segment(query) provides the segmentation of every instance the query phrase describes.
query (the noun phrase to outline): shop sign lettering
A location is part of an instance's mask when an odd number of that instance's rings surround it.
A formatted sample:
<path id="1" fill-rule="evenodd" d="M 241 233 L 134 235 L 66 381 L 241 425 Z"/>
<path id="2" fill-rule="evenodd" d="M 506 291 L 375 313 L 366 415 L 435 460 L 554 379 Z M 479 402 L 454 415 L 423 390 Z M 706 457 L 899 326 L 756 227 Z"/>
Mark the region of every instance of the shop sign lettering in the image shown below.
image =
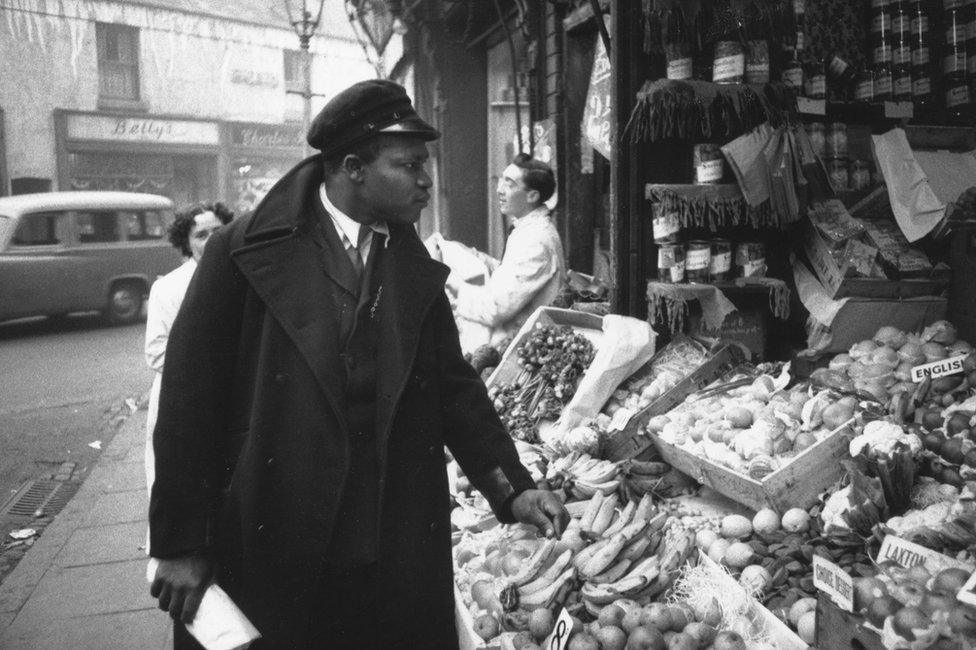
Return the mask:
<path id="1" fill-rule="evenodd" d="M 195 144 L 218 145 L 220 141 L 218 124 L 214 122 L 204 122 L 136 117 L 121 117 L 98 115 L 68 114 L 67 119 L 67 135 L 69 139 L 180 144 Z"/>
<path id="2" fill-rule="evenodd" d="M 964 355 L 952 358 L 939 360 L 934 362 L 913 367 L 911 371 L 911 378 L 913 382 L 920 382 L 927 378 L 933 379 L 946 376 L 962 373 L 964 370 L 963 363 L 966 357 Z"/>
<path id="3" fill-rule="evenodd" d="M 276 88 L 279 84 L 278 76 L 273 73 L 260 71 L 235 69 L 230 72 L 230 79 L 231 83 L 250 86 Z"/>
<path id="4" fill-rule="evenodd" d="M 606 158 L 610 160 L 612 153 L 612 106 L 611 65 L 609 57 L 601 39 L 597 36 L 597 51 L 591 74 L 582 123 L 582 132 L 589 146 L 597 151 Z"/>
<path id="5" fill-rule="evenodd" d="M 260 125 L 232 125 L 231 140 L 234 146 L 265 148 L 269 147 L 282 148 L 302 148 L 304 141 L 300 128 L 290 129 L 286 127 L 279 127 Z"/>
<path id="6" fill-rule="evenodd" d="M 830 597 L 838 607 L 849 612 L 853 612 L 853 579 L 841 567 L 816 554 L 813 558 L 814 577 L 814 584 L 816 588 Z"/>

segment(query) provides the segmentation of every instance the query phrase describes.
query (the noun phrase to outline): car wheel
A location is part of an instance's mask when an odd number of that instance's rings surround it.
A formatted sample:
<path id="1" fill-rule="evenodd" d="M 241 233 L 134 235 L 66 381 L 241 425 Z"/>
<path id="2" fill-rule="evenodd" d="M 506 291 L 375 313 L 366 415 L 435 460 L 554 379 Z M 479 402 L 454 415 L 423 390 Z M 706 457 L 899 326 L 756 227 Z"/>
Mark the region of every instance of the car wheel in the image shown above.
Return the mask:
<path id="1" fill-rule="evenodd" d="M 106 316 L 111 323 L 118 324 L 132 323 L 139 319 L 142 310 L 143 296 L 143 290 L 140 285 L 133 283 L 121 283 L 113 286 L 110 292 L 106 312 Z"/>

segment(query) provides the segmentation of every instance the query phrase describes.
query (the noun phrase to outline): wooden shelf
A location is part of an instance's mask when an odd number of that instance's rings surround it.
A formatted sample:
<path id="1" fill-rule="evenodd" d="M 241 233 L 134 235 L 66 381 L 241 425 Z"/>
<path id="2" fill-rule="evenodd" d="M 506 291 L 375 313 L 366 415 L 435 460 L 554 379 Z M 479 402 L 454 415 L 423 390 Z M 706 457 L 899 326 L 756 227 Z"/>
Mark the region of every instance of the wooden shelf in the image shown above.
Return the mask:
<path id="1" fill-rule="evenodd" d="M 693 287 L 698 286 L 709 286 L 717 288 L 723 292 L 745 294 L 768 294 L 770 291 L 770 286 L 753 282 L 748 282 L 742 278 L 731 280 L 702 283 L 684 282 L 675 284 L 671 283 L 661 282 L 654 278 L 649 278 L 647 281 L 648 285 L 656 285 L 683 286 Z"/>
<path id="2" fill-rule="evenodd" d="M 811 99 L 800 96 L 797 100 L 798 112 L 803 115 L 825 117 L 829 119 L 855 123 L 860 122 L 875 122 L 879 120 L 893 120 L 910 119 L 914 117 L 914 105 L 910 102 L 892 102 L 888 101 L 868 103 L 858 102 L 832 102 L 822 99 Z"/>

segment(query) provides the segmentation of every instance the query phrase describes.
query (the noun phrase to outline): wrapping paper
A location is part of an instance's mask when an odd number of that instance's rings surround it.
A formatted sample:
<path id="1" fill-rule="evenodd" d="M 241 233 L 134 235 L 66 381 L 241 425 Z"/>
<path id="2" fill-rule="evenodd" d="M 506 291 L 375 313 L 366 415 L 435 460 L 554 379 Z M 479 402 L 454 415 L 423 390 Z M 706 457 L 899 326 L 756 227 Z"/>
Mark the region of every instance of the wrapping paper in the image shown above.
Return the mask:
<path id="1" fill-rule="evenodd" d="M 805 265 L 794 257 L 792 261 L 793 274 L 798 297 L 810 314 L 807 324 L 808 337 L 807 341 L 808 349 L 813 351 L 826 349 L 831 343 L 830 327 L 839 312 L 847 302 L 848 298 L 835 300 L 830 297 L 821 283 Z"/>
<path id="2" fill-rule="evenodd" d="M 647 292 L 649 303 L 649 319 L 652 323 L 657 321 L 661 314 L 662 308 L 667 314 L 670 332 L 683 331 L 688 309 L 687 302 L 691 300 L 697 300 L 701 306 L 703 327 L 708 330 L 715 330 L 719 328 L 730 313 L 736 311 L 736 307 L 718 288 L 711 285 L 687 284 L 671 284 L 655 282 L 649 282 Z"/>
<path id="3" fill-rule="evenodd" d="M 909 242 L 917 241 L 933 230 L 942 219 L 945 213 L 946 203 L 939 199 L 928 182 L 928 177 L 919 164 L 909 145 L 904 130 L 896 128 L 883 134 L 872 136 L 873 149 L 878 168 L 884 176 L 891 205 L 896 221 Z"/>

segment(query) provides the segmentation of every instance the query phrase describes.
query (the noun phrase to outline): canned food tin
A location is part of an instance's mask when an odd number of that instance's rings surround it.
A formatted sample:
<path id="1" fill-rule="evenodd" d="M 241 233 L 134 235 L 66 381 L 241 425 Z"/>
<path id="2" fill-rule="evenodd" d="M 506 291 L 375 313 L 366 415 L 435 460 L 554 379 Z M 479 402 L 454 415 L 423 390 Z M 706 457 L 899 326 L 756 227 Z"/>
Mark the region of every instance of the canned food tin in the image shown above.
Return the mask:
<path id="1" fill-rule="evenodd" d="M 834 191 L 844 191 L 848 189 L 849 180 L 848 167 L 848 163 L 846 159 L 842 158 L 833 158 L 827 163 L 829 180 Z"/>
<path id="2" fill-rule="evenodd" d="M 697 283 L 707 283 L 709 280 L 709 272 L 711 261 L 711 246 L 708 241 L 700 240 L 689 241 L 687 246 L 686 259 L 686 277 L 688 282 Z"/>
<path id="3" fill-rule="evenodd" d="M 726 239 L 713 239 L 711 242 L 711 257 L 710 261 L 709 274 L 711 281 L 724 281 L 731 278 L 732 264 L 732 246 L 730 241 Z"/>
<path id="4" fill-rule="evenodd" d="M 848 151 L 848 147 L 847 124 L 840 122 L 835 122 L 830 125 L 827 135 L 826 144 L 826 148 L 828 156 L 836 158 L 846 158 Z"/>
<path id="5" fill-rule="evenodd" d="M 665 244 L 658 247 L 658 281 L 668 283 L 681 283 L 685 281 L 685 250 L 683 244 Z"/>
<path id="6" fill-rule="evenodd" d="M 856 160 L 851 163 L 849 175 L 849 180 L 851 189 L 856 190 L 860 190 L 867 189 L 871 184 L 871 173 L 867 161 L 861 160 Z"/>
<path id="7" fill-rule="evenodd" d="M 718 144 L 696 144 L 693 149 L 693 161 L 695 169 L 695 184 L 699 185 L 720 183 L 725 175 L 725 160 Z"/>
<path id="8" fill-rule="evenodd" d="M 655 203 L 652 207 L 652 225 L 653 239 L 656 244 L 673 243 L 677 241 L 681 226 L 678 213 L 673 211 L 665 211 L 661 203 Z"/>
<path id="9" fill-rule="evenodd" d="M 817 156 L 822 159 L 826 157 L 826 133 L 824 124 L 820 122 L 814 122 L 807 125 L 808 134 L 812 148 Z"/>
<path id="10" fill-rule="evenodd" d="M 743 242 L 736 245 L 735 263 L 738 276 L 746 278 L 751 277 L 764 277 L 766 272 L 765 253 L 765 248 L 763 244 L 759 242 Z"/>

